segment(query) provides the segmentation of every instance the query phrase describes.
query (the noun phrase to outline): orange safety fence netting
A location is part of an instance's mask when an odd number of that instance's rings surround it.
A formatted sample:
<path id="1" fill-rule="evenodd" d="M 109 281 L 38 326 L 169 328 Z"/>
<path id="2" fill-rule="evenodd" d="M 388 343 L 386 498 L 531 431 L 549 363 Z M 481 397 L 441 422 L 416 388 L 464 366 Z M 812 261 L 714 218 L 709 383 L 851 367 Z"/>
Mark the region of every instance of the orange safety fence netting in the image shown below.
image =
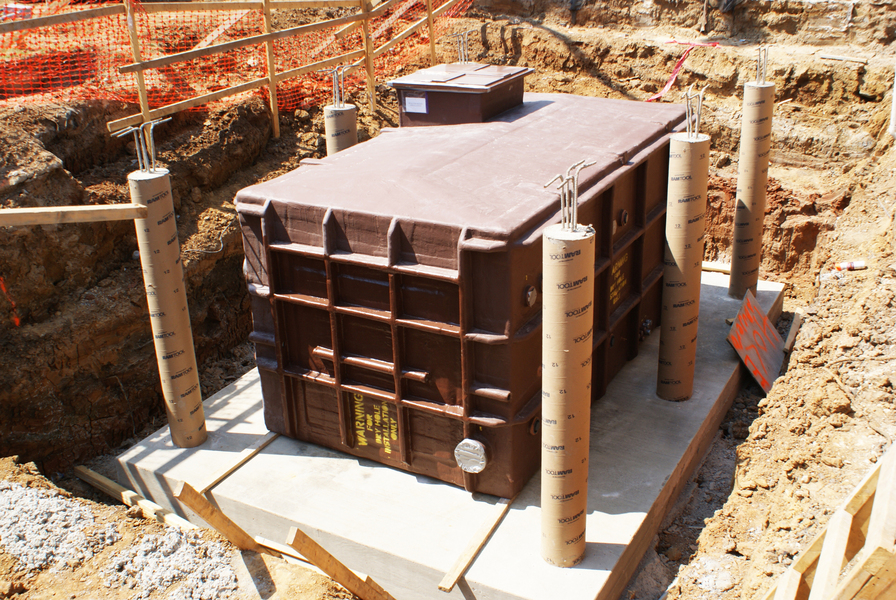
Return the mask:
<path id="1" fill-rule="evenodd" d="M 60 102 L 90 99 L 114 99 L 136 104 L 138 99 L 136 74 L 119 72 L 117 68 L 134 62 L 124 13 L 0 34 L 0 106 L 45 100 Z M 133 10 L 143 61 L 265 33 L 262 10 L 236 10 L 148 12 L 137 2 Z M 266 77 L 267 57 L 265 44 L 261 43 L 144 71 L 149 103 L 151 109 Z M 275 67 L 278 74 L 364 48 L 361 26 L 339 39 L 335 35 L 344 24 L 273 41 Z M 277 83 L 278 107 L 283 112 L 326 102 L 331 92 L 329 76 L 322 72 L 313 72 Z M 415 22 L 426 17 L 426 0 L 406 0 L 394 4 L 383 14 L 371 20 L 369 29 L 374 48 L 380 47 Z M 378 81 L 395 74 L 399 69 L 429 50 L 429 31 L 426 25 L 376 58 L 374 64 Z M 53 15 L 121 4 L 115 3 L 72 4 L 68 2 L 53 2 L 45 4 L 17 4 L 0 7 L 0 22 Z M 274 31 L 355 13 L 357 8 L 325 9 L 273 10 Z M 434 21 L 437 38 L 448 28 L 450 18 L 463 14 L 473 0 L 461 0 Z M 357 69 L 345 78 L 346 92 L 350 94 L 366 86 L 365 70 Z M 433 0 L 434 11 L 449 0 Z M 249 93 L 267 95 L 266 87 Z"/>

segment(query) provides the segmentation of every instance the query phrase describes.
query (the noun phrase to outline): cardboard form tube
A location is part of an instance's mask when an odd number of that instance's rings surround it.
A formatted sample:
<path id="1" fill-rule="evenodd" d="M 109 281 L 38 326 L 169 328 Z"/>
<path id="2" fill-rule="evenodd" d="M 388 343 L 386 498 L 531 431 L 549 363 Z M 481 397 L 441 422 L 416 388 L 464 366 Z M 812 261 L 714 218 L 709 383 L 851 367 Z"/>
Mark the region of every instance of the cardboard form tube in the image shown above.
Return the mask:
<path id="1" fill-rule="evenodd" d="M 894 86 L 892 91 L 891 104 L 891 111 L 890 120 L 888 128 L 888 132 L 891 136 L 896 137 L 896 79 L 894 79 Z"/>
<path id="2" fill-rule="evenodd" d="M 771 83 L 745 83 L 739 165 L 734 223 L 731 270 L 728 294 L 740 300 L 748 289 L 755 294 L 758 281 L 761 256 L 763 226 L 766 204 L 766 195 L 775 91 L 775 85 Z"/>
<path id="3" fill-rule="evenodd" d="M 572 567 L 583 560 L 586 544 L 585 538 L 586 518 L 591 392 L 591 362 L 593 334 L 595 233 L 592 227 L 579 226 L 573 230 L 564 230 L 560 224 L 546 229 L 543 238 L 543 346 L 542 405 L 542 485 L 541 498 L 542 524 L 542 557 L 550 564 L 561 567 Z"/>
<path id="4" fill-rule="evenodd" d="M 672 401 L 688 400 L 693 392 L 702 264 L 704 249 L 705 217 L 707 199 L 710 137 L 704 134 L 677 133 L 672 135 L 670 142 L 669 181 L 667 198 L 665 264 L 661 317 L 661 333 L 658 363 L 657 394 L 661 398 Z"/>
<path id="5" fill-rule="evenodd" d="M 333 105 L 324 106 L 324 119 L 327 155 L 330 156 L 356 144 L 358 140 L 357 131 L 357 107 L 352 104 L 345 104 L 340 108 Z"/>
<path id="6" fill-rule="evenodd" d="M 133 203 L 147 205 L 148 213 L 145 219 L 135 219 L 136 232 L 161 383 L 173 443 L 180 447 L 194 447 L 203 443 L 207 437 L 198 373 L 194 349 L 172 196 L 168 171 L 162 168 L 154 171 L 134 171 L 127 177 Z"/>

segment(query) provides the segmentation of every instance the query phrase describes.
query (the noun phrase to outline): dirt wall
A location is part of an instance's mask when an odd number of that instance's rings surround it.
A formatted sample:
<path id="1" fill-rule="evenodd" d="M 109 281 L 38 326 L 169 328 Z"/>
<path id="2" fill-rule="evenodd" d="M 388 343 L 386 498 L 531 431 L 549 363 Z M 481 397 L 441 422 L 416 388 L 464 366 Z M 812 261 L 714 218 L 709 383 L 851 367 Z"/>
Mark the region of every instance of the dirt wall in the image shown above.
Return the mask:
<path id="1" fill-rule="evenodd" d="M 8 366 L 0 371 L 0 455 L 21 454 L 50 472 L 111 449 L 136 433 L 159 411 L 161 394 L 139 262 L 135 260 L 136 240 L 131 221 L 72 225 L 0 228 L 0 271 L 10 296 L 0 298 L 0 363 Z M 243 247 L 225 200 L 210 195 L 203 200 L 203 190 L 216 190 L 233 174 L 255 161 L 270 136 L 270 112 L 259 98 L 235 106 L 216 109 L 211 115 L 184 114 L 156 133 L 160 162 L 171 171 L 197 357 L 200 363 L 244 342 L 250 328 L 247 296 L 241 271 Z M 104 123 L 124 113 L 126 107 L 86 103 L 67 109 L 36 107 L 6 114 L 0 132 L 6 140 L 6 153 L 0 159 L 0 206 L 107 204 L 129 202 L 125 175 L 135 168 L 132 142 L 109 137 Z"/>
<path id="2" fill-rule="evenodd" d="M 847 43 L 885 45 L 896 39 L 896 7 L 888 2 L 855 2 L 840 0 L 788 0 L 780 1 L 708 0 L 705 13 L 703 0 L 568 0 L 560 2 L 553 0 L 478 0 L 476 5 L 490 13 L 552 19 L 584 27 L 615 27 L 649 28 L 672 26 L 692 29 L 707 36 L 735 37 L 752 42 L 780 42 L 789 40 L 822 46 Z"/>

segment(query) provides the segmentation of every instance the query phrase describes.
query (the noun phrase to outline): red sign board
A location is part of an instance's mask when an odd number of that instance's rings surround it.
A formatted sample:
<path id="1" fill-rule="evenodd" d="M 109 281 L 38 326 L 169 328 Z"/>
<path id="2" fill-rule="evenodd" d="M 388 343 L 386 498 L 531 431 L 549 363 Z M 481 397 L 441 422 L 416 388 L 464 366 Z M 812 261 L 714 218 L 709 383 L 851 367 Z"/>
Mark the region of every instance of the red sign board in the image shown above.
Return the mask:
<path id="1" fill-rule="evenodd" d="M 777 377 L 784 360 L 784 341 L 772 325 L 767 316 L 761 309 L 752 292 L 747 290 L 742 306 L 727 337 L 730 342 L 753 377 L 767 394 L 770 390 L 773 382 Z"/>

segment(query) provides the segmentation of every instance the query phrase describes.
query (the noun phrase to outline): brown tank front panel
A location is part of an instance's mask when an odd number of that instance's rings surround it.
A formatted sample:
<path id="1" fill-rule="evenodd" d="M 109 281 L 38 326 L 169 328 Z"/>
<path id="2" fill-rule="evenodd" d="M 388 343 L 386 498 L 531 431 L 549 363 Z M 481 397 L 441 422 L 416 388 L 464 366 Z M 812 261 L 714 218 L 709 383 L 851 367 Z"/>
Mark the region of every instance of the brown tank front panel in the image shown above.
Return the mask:
<path id="1" fill-rule="evenodd" d="M 584 157 L 598 162 L 580 178 L 579 221 L 596 227 L 596 241 L 592 391 L 597 399 L 626 361 L 636 355 L 645 319 L 658 326 L 663 249 L 668 133 L 683 121 L 682 107 L 532 93 L 524 104 L 485 124 L 392 130 L 325 160 L 309 162 L 299 170 L 240 192 L 236 200 L 246 249 L 246 275 L 252 300 L 256 356 L 261 378 L 266 423 L 271 430 L 478 491 L 508 497 L 519 491 L 539 465 L 541 366 L 541 231 L 558 220 L 559 201 L 555 191 L 543 189 L 544 182 Z M 487 447 L 487 467 L 479 474 L 464 473 L 454 460 L 454 448 L 465 438 L 477 439 Z"/>

